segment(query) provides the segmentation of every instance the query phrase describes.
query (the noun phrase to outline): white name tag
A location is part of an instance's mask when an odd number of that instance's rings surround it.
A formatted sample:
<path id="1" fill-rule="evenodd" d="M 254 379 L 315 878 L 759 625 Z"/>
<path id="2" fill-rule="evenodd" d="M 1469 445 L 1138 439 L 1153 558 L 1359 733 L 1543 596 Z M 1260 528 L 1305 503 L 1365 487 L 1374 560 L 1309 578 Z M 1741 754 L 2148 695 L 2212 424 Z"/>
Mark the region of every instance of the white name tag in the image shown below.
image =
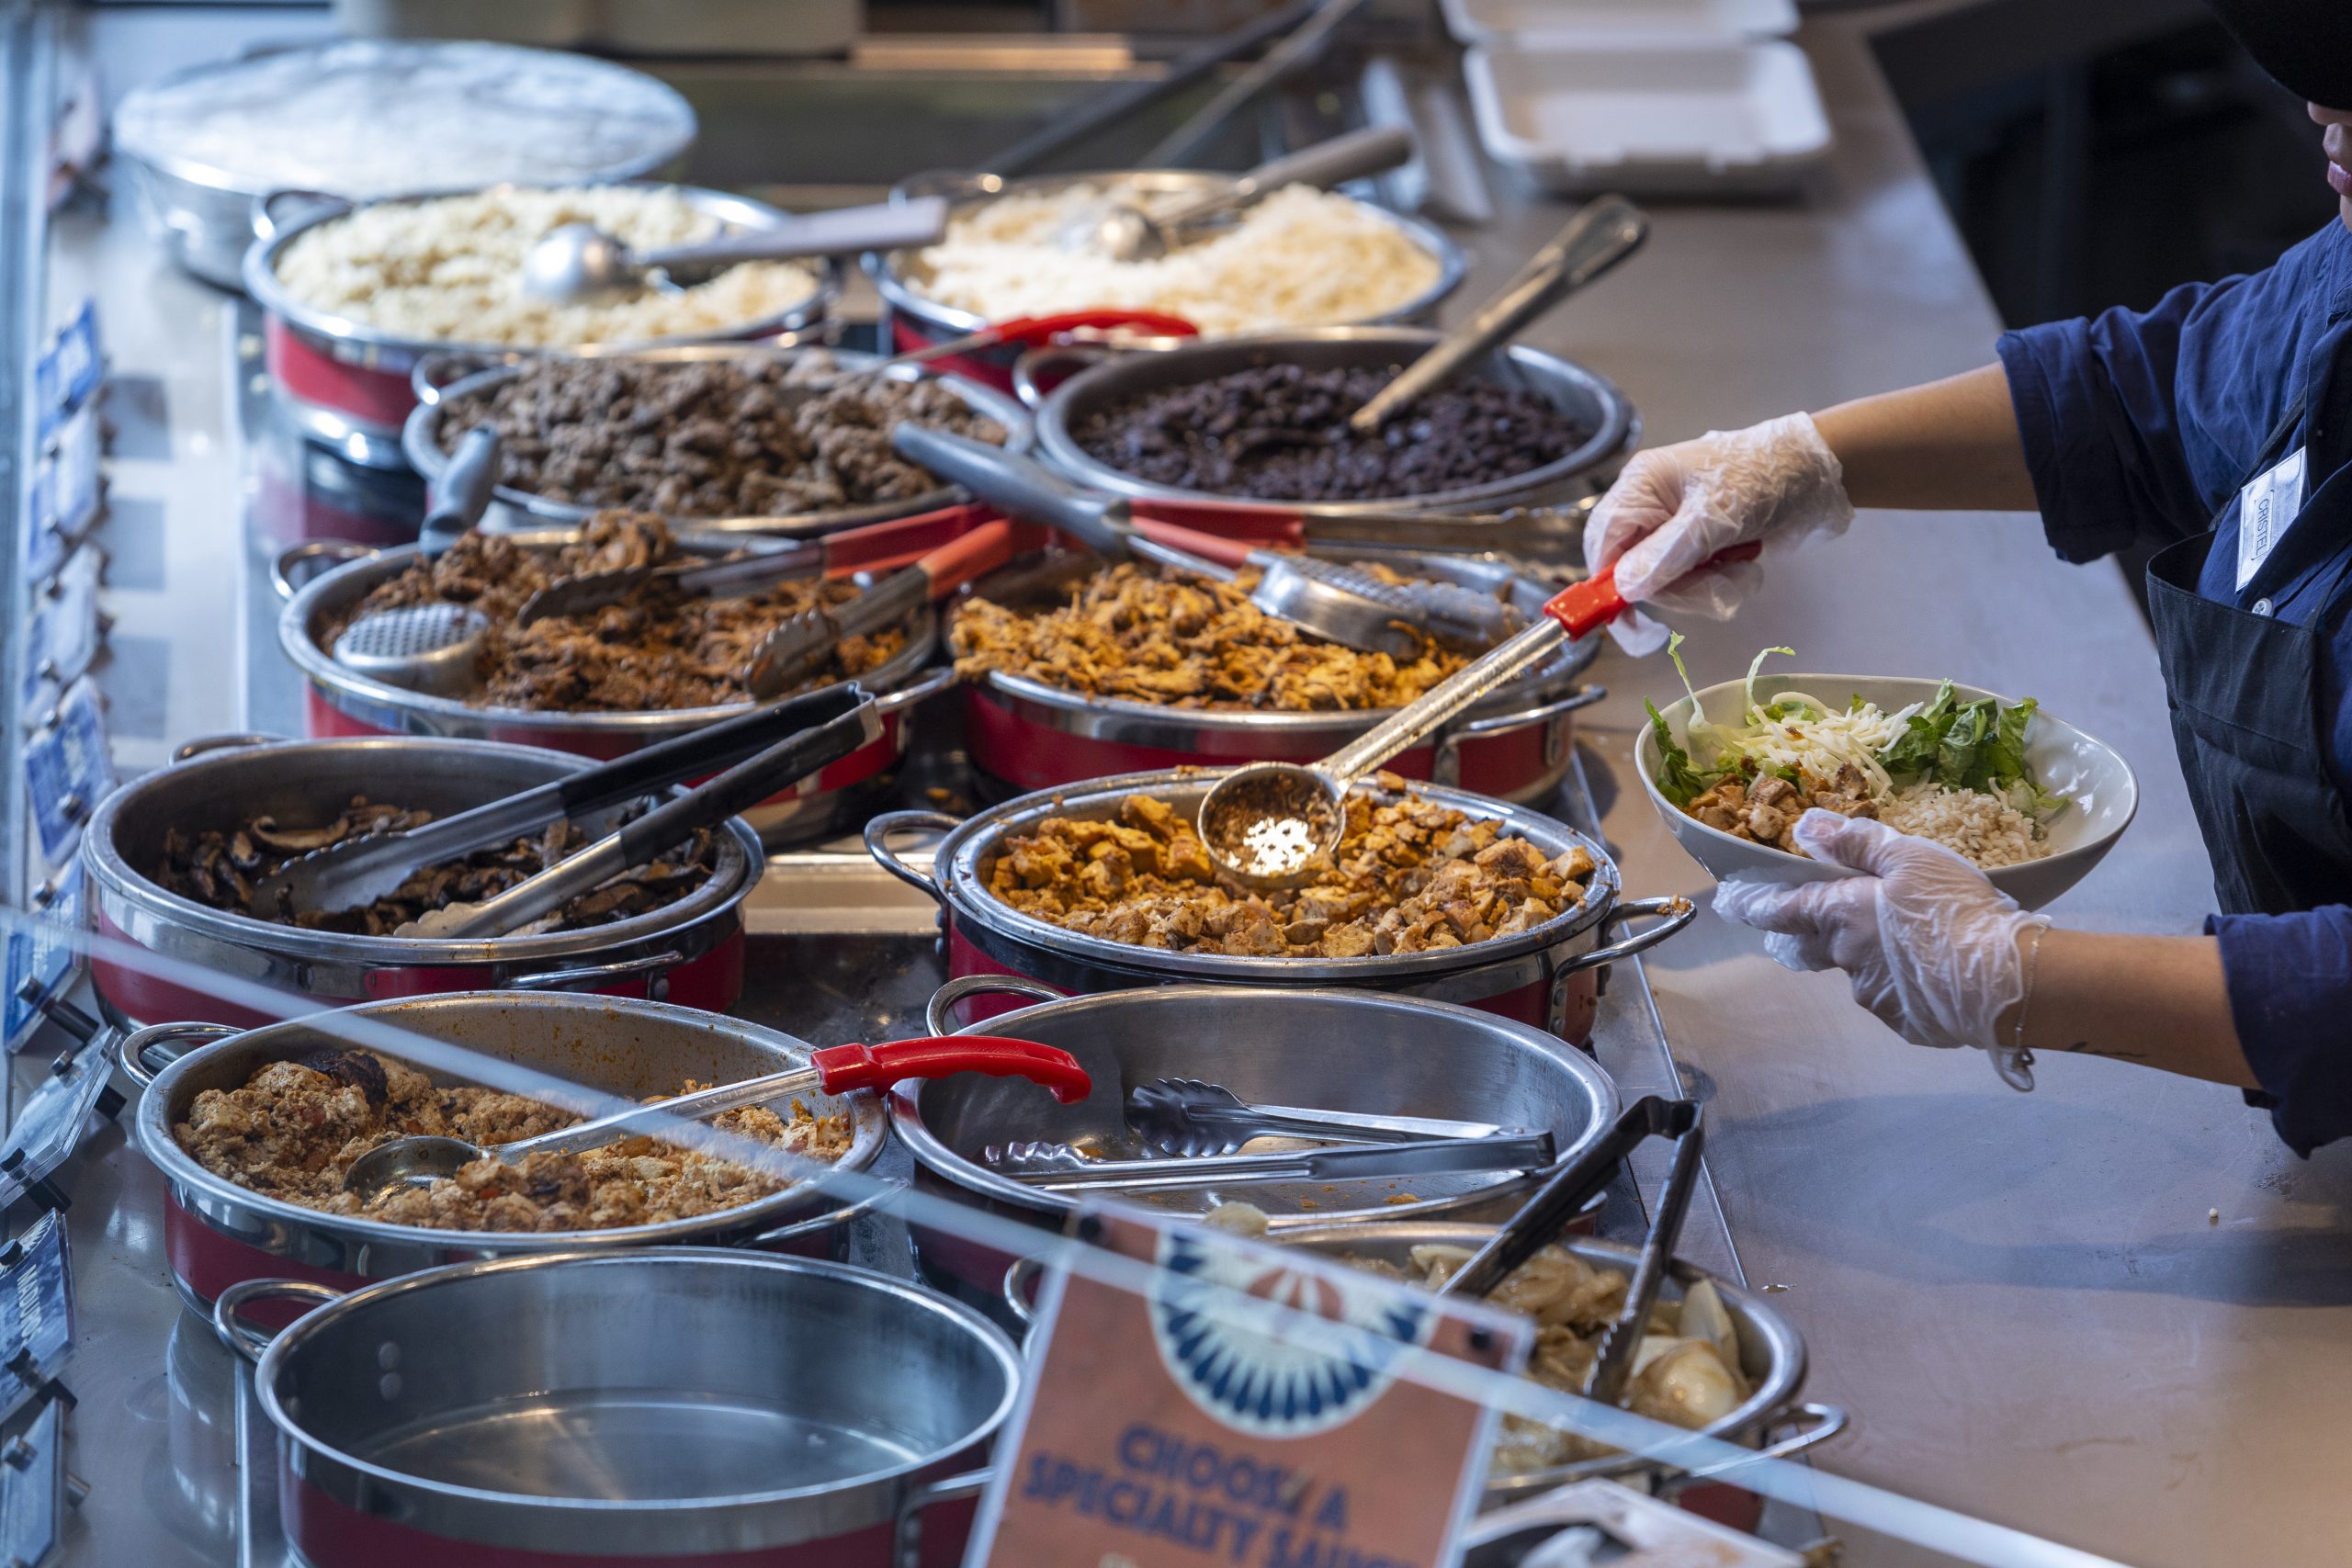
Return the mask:
<path id="1" fill-rule="evenodd" d="M 2244 592 L 2302 509 L 2306 468 L 2304 449 L 2299 448 L 2284 460 L 2248 483 L 2242 491 L 2237 539 L 2238 552 L 2235 590 Z"/>

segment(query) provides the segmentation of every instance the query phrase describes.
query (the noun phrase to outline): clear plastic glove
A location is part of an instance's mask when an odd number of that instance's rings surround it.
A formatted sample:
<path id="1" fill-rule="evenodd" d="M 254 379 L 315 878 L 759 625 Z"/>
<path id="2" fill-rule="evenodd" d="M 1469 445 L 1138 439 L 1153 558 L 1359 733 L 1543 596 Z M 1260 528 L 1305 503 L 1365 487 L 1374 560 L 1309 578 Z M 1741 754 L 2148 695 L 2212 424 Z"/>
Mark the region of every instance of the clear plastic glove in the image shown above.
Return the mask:
<path id="1" fill-rule="evenodd" d="M 1996 1026 L 2003 1012 L 2022 999 L 2026 983 L 2020 937 L 2028 928 L 2047 923 L 2023 910 L 1963 858 L 1931 840 L 1899 833 L 1880 822 L 1813 808 L 1794 826 L 1795 840 L 1813 858 L 1862 874 L 1791 886 L 1734 882 L 1719 886 L 1713 907 L 1724 918 L 1767 931 L 1767 951 L 1784 966 L 1804 971 L 1836 967 L 1848 973 L 1856 1001 L 1913 1043 L 1939 1047 L 1975 1046 L 1992 1052 L 2007 1080 L 2030 1088 Z"/>
<path id="2" fill-rule="evenodd" d="M 1586 562 L 1595 572 L 1615 562 L 1617 587 L 1627 602 L 1726 619 L 1760 581 L 1760 568 L 1753 561 L 1729 563 L 1692 577 L 1693 569 L 1716 553 L 1742 543 L 1841 532 L 1853 518 L 1838 461 L 1806 414 L 1797 412 L 1737 432 L 1721 433 L 1636 454 L 1589 518 L 1585 537 Z"/>

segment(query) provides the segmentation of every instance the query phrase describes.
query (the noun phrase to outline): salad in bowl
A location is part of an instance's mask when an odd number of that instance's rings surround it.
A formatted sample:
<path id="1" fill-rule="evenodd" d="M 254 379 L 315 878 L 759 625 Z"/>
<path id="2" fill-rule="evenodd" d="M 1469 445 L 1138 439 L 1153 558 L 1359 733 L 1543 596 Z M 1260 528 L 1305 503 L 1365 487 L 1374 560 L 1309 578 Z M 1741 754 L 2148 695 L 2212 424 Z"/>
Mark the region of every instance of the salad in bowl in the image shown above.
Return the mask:
<path id="1" fill-rule="evenodd" d="M 1809 807 L 1877 818 L 1894 829 L 1938 841 L 1984 870 L 1996 886 L 2030 908 L 2048 902 L 2078 881 L 2108 852 L 2137 810 L 2136 780 L 2112 749 L 2040 711 L 2032 698 L 2016 701 L 1952 681 L 1818 674 L 1761 676 L 1765 659 L 1792 650 L 1770 648 L 1758 654 L 1746 679 L 1695 691 L 1670 644 L 1688 694 L 1662 711 L 1650 704 L 1650 724 L 1636 742 L 1636 767 L 1653 801 L 1683 846 L 1719 880 L 1758 878 L 1786 883 L 1846 874 L 1805 858 L 1790 833 Z"/>

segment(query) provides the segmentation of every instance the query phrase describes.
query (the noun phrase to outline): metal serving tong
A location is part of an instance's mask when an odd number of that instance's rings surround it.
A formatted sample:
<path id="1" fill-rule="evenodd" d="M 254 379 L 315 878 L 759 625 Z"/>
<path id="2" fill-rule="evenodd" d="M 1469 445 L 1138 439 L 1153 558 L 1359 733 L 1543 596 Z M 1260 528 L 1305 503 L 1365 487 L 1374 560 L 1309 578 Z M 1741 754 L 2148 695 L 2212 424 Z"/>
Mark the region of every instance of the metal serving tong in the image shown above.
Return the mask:
<path id="1" fill-rule="evenodd" d="M 345 840 L 292 860 L 254 884 L 253 906 L 287 911 L 337 911 L 367 905 L 393 892 L 418 871 L 540 831 L 549 826 L 736 764 L 806 729 L 851 715 L 868 699 L 853 684 L 818 691 L 786 702 L 757 708 L 582 771 L 413 829 Z"/>
<path id="2" fill-rule="evenodd" d="M 933 546 L 925 542 L 937 533 L 939 514 L 925 514 L 840 530 L 801 545 L 752 550 L 715 559 L 695 559 L 588 573 L 563 579 L 532 594 L 518 610 L 514 624 L 525 627 L 542 618 L 582 615 L 623 601 L 650 583 L 668 583 L 684 596 L 713 598 L 752 596 L 781 582 L 803 577 L 837 578 L 904 567 L 921 559 Z M 729 519 L 703 526 L 726 526 L 740 520 Z"/>
<path id="3" fill-rule="evenodd" d="M 1148 1147 L 1168 1155 L 1190 1157 L 1234 1154 L 1254 1137 L 1277 1136 L 1359 1144 L 1397 1145 L 1434 1139 L 1478 1139 L 1506 1132 L 1498 1124 L 1402 1116 L 1390 1116 L 1247 1103 L 1224 1086 L 1199 1080 L 1163 1077 L 1130 1089 L 1124 1104 L 1126 1125 Z"/>
<path id="4" fill-rule="evenodd" d="M 882 1089 L 901 1079 L 943 1077 L 967 1072 L 1025 1077 L 1047 1087 L 1062 1103 L 1076 1103 L 1091 1093 L 1091 1079 L 1073 1056 L 1057 1048 L 1008 1036 L 921 1037 L 875 1045 L 856 1043 L 812 1051 L 808 1066 L 680 1095 L 503 1145 L 486 1146 L 447 1135 L 412 1134 L 392 1138 L 360 1155 L 345 1172 L 344 1188 L 366 1200 L 394 1187 L 453 1177 L 468 1163 L 492 1156 L 510 1166 L 537 1152 L 582 1153 L 650 1131 L 679 1119 L 696 1120 L 812 1090 L 831 1095 Z"/>
<path id="5" fill-rule="evenodd" d="M 788 618 L 771 629 L 756 647 L 741 677 L 746 690 L 762 701 L 792 688 L 846 637 L 869 635 L 897 623 L 922 605 L 1006 563 L 1013 547 L 1010 525 L 1001 520 L 986 524 L 931 551 L 837 607 L 817 606 Z"/>
<path id="6" fill-rule="evenodd" d="M 1657 1200 L 1650 1226 L 1621 1314 L 1603 1332 L 1583 1392 L 1587 1398 L 1613 1406 L 1622 1397 L 1632 1371 L 1634 1359 L 1673 1257 L 1674 1248 L 1697 1183 L 1703 1144 L 1704 1128 L 1695 1112 L 1679 1140 L 1666 1182 Z"/>
<path id="7" fill-rule="evenodd" d="M 483 939 L 507 933 L 684 840 L 696 829 L 716 824 L 881 737 L 881 722 L 874 701 L 853 685 L 846 689 L 857 699 L 851 711 L 785 739 L 684 795 L 662 804 L 586 849 L 481 903 L 457 903 L 425 913 L 396 930 L 397 936 L 433 939 Z"/>
<path id="8" fill-rule="evenodd" d="M 1604 1189 L 1631 1151 L 1650 1136 L 1685 1138 L 1697 1125 L 1700 1107 L 1696 1101 L 1646 1095 L 1623 1111 L 1608 1134 L 1576 1158 L 1559 1168 L 1468 1261 L 1449 1277 L 1437 1293 L 1485 1297 L 1548 1243 Z"/>
<path id="9" fill-rule="evenodd" d="M 1302 554 L 1271 552 L 1136 514 L 1125 500 L 1087 494 L 1028 457 L 921 424 L 901 423 L 893 429 L 893 446 L 900 456 L 968 489 L 977 498 L 1007 513 L 1057 527 L 1111 561 L 1140 558 L 1218 582 L 1232 582 L 1245 565 L 1261 573 L 1250 599 L 1260 610 L 1335 642 L 1367 651 L 1408 657 L 1420 649 L 1422 637 L 1483 649 L 1514 629 L 1514 613 L 1497 597 L 1449 583 L 1390 584 L 1354 568 Z"/>
<path id="10" fill-rule="evenodd" d="M 1148 1190 L 1290 1181 L 1377 1179 L 1436 1174 L 1538 1169 L 1552 1163 L 1555 1154 L 1552 1134 L 1547 1132 L 1462 1139 L 1418 1139 L 1376 1146 L 1306 1149 L 1288 1152 L 1113 1160 L 1091 1160 L 1066 1145 L 1012 1145 L 992 1168 L 1011 1179 L 1046 1190 Z"/>
<path id="11" fill-rule="evenodd" d="M 1452 378 L 1587 284 L 1601 276 L 1641 247 L 1649 231 L 1646 217 L 1623 197 L 1609 194 L 1589 203 L 1499 290 L 1465 321 L 1428 349 L 1349 418 L 1350 428 L 1359 435 L 1371 435 L 1407 403 Z"/>

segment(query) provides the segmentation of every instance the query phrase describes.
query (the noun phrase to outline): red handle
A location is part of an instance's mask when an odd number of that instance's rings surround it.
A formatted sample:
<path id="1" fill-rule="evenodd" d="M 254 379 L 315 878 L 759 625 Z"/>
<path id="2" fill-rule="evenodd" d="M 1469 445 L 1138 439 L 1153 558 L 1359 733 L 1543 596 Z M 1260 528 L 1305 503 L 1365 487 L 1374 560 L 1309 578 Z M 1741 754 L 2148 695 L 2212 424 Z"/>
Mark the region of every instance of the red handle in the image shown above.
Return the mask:
<path id="1" fill-rule="evenodd" d="M 829 1094 L 883 1089 L 905 1077 L 944 1077 L 967 1071 L 1000 1077 L 1023 1077 L 1048 1088 L 1059 1102 L 1071 1105 L 1086 1099 L 1091 1091 L 1091 1078 L 1068 1052 L 1040 1043 L 1009 1037 L 958 1035 L 918 1038 L 876 1045 L 849 1044 L 813 1051 L 810 1063 L 820 1074 L 820 1087 Z"/>
<path id="2" fill-rule="evenodd" d="M 1249 541 L 1229 539 L 1148 517 L 1140 517 L 1130 514 L 1130 526 L 1135 533 L 1171 547 L 1181 549 L 1212 562 L 1237 569 L 1248 564 L 1250 554 L 1260 547 Z"/>
<path id="3" fill-rule="evenodd" d="M 1261 502 L 1189 501 L 1176 502 L 1156 499 L 1139 499 L 1130 503 L 1130 519 L 1138 525 L 1147 521 L 1215 533 L 1217 537 L 1244 539 L 1274 548 L 1305 549 L 1309 543 L 1304 515 L 1294 508 Z"/>
<path id="4" fill-rule="evenodd" d="M 992 344 L 1017 342 L 1033 347 L 1044 345 L 1062 333 L 1079 331 L 1113 331 L 1120 329 L 1137 329 L 1148 336 L 1197 337 L 1199 330 L 1185 318 L 1160 312 L 1135 310 L 1096 310 L 1035 317 L 1017 317 L 992 323 L 978 335 Z"/>
<path id="5" fill-rule="evenodd" d="M 1543 613 L 1558 622 L 1572 638 L 1578 638 L 1616 619 L 1629 605 L 1615 588 L 1615 563 L 1600 572 L 1566 589 L 1546 603 Z M 1761 542 L 1747 542 L 1726 548 L 1703 561 L 1689 576 L 1731 562 L 1756 558 L 1761 552 Z"/>
<path id="6" fill-rule="evenodd" d="M 925 513 L 844 530 L 826 536 L 822 542 L 824 574 L 830 578 L 847 577 L 860 571 L 894 570 L 917 563 L 932 551 L 993 519 L 995 514 L 981 506 L 967 503 Z"/>
<path id="7" fill-rule="evenodd" d="M 936 599 L 968 581 L 1001 567 L 1011 558 L 1013 549 L 1012 525 L 1001 520 L 987 524 L 932 551 L 917 563 L 930 580 L 929 597 Z"/>

